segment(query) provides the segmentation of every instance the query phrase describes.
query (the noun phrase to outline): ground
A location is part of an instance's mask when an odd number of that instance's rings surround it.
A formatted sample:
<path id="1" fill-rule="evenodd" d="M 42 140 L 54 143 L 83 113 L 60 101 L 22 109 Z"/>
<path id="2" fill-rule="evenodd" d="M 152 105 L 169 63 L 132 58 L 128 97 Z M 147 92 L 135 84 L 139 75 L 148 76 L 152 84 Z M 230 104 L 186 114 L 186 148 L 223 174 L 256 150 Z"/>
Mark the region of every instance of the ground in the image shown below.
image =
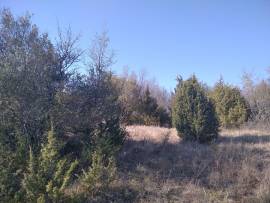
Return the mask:
<path id="1" fill-rule="evenodd" d="M 243 129 L 225 130 L 221 131 L 219 138 L 214 142 L 210 144 L 201 144 L 183 141 L 178 137 L 175 129 L 141 126 L 128 126 L 127 129 L 129 135 L 118 158 L 118 178 L 112 185 L 113 193 L 107 195 L 112 195 L 110 199 L 119 202 L 225 202 L 270 202 L 270 135 L 267 131 Z"/>

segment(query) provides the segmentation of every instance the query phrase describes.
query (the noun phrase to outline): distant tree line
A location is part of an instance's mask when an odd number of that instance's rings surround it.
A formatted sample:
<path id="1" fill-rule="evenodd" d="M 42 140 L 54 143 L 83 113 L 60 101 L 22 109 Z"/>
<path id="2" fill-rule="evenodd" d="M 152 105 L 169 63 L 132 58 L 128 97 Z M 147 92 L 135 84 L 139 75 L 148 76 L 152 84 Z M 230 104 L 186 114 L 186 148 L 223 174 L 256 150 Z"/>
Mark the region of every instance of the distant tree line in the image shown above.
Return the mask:
<path id="1" fill-rule="evenodd" d="M 161 88 L 153 82 L 145 79 L 142 73 L 139 78 L 135 73 L 129 75 L 128 72 L 123 76 L 115 77 L 115 83 L 117 84 L 117 88 L 119 92 L 119 101 L 121 105 L 122 109 L 122 123 L 129 125 L 150 125 L 170 127 L 171 126 L 170 105 L 170 94 L 166 90 Z"/>
<path id="2" fill-rule="evenodd" d="M 268 78 L 259 80 L 254 78 L 251 74 L 247 73 L 244 73 L 242 78 L 243 82 L 243 94 L 247 102 L 250 115 L 249 116 L 249 120 L 252 124 L 259 125 L 262 127 L 265 127 L 269 128 L 270 126 L 270 79 Z"/>

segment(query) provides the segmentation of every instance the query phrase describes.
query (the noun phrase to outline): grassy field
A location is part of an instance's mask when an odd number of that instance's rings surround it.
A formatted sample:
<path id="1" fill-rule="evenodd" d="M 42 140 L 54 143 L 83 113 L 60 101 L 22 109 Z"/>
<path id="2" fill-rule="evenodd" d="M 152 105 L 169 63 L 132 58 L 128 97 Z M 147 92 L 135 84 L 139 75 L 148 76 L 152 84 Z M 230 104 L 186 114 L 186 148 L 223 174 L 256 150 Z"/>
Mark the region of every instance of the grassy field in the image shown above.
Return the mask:
<path id="1" fill-rule="evenodd" d="M 270 202 L 270 134 L 264 131 L 243 129 L 237 130 L 224 130 L 216 142 L 208 145 L 181 141 L 177 135 L 175 129 L 170 129 L 157 127 L 137 126 L 129 126 L 127 129 L 129 136 L 118 158 L 119 168 L 117 181 L 113 182 L 111 194 L 107 193 L 108 198 L 117 202 Z"/>

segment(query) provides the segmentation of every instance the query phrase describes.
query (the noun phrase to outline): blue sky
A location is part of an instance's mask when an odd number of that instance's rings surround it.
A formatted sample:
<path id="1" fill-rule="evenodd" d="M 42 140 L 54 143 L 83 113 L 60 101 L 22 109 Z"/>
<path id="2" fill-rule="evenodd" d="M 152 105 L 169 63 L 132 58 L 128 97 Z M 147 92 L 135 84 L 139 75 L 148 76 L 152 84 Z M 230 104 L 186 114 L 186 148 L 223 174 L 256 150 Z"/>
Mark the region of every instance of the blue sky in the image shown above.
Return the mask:
<path id="1" fill-rule="evenodd" d="M 225 81 L 236 85 L 240 84 L 243 71 L 250 71 L 257 77 L 264 77 L 267 69 L 270 65 L 270 0 L 166 0 L 78 0 L 74 1 L 60 0 L 0 0 L 0 8 L 7 7 L 16 15 L 21 15 L 28 11 L 34 14 L 33 22 L 37 24 L 42 31 L 48 32 L 53 39 L 56 35 L 58 24 L 64 28 L 70 25 L 73 31 L 81 34 L 80 46 L 84 49 L 88 47 L 95 34 L 107 30 L 117 57 L 117 62 L 112 69 L 117 73 L 121 72 L 126 65 L 132 70 L 138 72 L 144 68 L 149 77 L 155 77 L 159 84 L 169 90 L 174 88 L 176 75 L 180 74 L 185 78 L 194 73 L 203 81 L 210 85 L 214 84 L 222 74 Z"/>

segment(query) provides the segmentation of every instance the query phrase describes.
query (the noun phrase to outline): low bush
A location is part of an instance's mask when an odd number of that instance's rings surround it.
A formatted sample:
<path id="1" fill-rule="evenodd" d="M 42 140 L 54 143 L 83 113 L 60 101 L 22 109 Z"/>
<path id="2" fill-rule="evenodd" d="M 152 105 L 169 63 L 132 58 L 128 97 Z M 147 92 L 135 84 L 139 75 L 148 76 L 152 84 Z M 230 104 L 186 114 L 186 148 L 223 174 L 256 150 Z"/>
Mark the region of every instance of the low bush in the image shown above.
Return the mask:
<path id="1" fill-rule="evenodd" d="M 54 134 L 53 130 L 48 132 L 47 142 L 42 146 L 39 157 L 36 157 L 33 153 L 31 148 L 29 154 L 29 160 L 27 172 L 24 174 L 24 178 L 22 182 L 23 191 L 25 194 L 25 200 L 32 202 L 58 202 L 62 199 L 64 195 L 64 191 L 68 185 L 71 178 L 75 169 L 78 164 L 77 160 L 70 162 L 67 159 L 59 157 L 59 146 L 56 138 Z"/>

